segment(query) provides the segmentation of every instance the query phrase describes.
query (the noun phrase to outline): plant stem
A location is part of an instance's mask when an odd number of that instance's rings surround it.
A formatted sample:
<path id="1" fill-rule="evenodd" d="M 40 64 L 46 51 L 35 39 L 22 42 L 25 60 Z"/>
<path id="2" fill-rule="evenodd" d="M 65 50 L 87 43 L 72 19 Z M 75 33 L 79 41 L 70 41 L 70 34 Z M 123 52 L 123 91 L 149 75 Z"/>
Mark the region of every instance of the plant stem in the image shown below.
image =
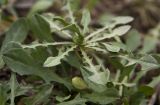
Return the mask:
<path id="1" fill-rule="evenodd" d="M 15 80 L 16 82 L 15 78 L 16 78 L 14 73 L 12 73 L 11 76 L 11 81 L 10 85 L 11 89 L 11 97 L 10 95 L 11 104 L 9 105 L 15 105 L 14 101 L 15 97 Z"/>

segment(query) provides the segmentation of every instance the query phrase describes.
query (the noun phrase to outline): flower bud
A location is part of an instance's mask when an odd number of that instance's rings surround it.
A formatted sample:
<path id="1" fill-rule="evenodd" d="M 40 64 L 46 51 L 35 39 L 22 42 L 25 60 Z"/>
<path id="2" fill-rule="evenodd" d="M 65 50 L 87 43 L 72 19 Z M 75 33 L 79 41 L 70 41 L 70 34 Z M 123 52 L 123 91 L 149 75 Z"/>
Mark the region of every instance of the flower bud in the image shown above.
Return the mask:
<path id="1" fill-rule="evenodd" d="M 80 77 L 75 77 L 73 78 L 72 79 L 72 85 L 76 88 L 80 90 L 87 89 L 88 87 L 84 80 Z"/>

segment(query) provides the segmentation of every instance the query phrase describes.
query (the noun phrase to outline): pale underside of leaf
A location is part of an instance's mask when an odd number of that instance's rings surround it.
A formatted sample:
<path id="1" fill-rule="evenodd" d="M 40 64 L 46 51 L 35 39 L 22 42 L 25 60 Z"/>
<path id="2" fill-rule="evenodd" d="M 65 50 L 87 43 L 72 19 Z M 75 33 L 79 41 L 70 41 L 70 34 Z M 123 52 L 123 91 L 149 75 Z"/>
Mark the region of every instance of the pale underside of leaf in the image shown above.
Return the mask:
<path id="1" fill-rule="evenodd" d="M 113 19 L 114 23 L 112 23 L 108 25 L 107 25 L 104 27 L 88 35 L 85 39 L 86 40 L 87 40 L 98 34 L 99 34 L 107 29 L 111 29 L 115 27 L 116 25 L 121 24 L 126 24 L 134 20 L 132 19 L 134 18 L 127 16 L 129 17 L 118 17 Z M 117 34 L 119 36 L 125 34 L 130 28 L 130 26 L 128 25 L 124 26 L 122 26 L 114 30 L 114 34 Z"/>
<path id="2" fill-rule="evenodd" d="M 60 64 L 62 59 L 66 56 L 68 55 L 68 53 L 74 50 L 75 47 L 76 49 L 76 46 L 74 46 L 72 47 L 62 54 L 55 57 L 48 57 L 46 61 L 45 61 L 43 66 L 46 67 L 51 67 L 56 66 Z"/>
<path id="3" fill-rule="evenodd" d="M 112 25 L 108 25 L 100 29 L 99 29 L 96 31 L 90 34 L 86 37 L 85 36 L 85 40 L 88 40 L 94 36 L 101 33 L 102 32 L 103 32 L 107 29 L 115 27 L 115 24 L 110 24 Z"/>
<path id="4" fill-rule="evenodd" d="M 130 30 L 131 26 L 129 25 L 124 25 L 126 26 L 121 26 L 113 30 L 111 33 L 107 34 L 103 33 L 103 34 L 99 36 L 99 38 L 92 39 L 87 42 L 88 43 L 95 42 L 107 39 L 108 38 L 110 38 L 124 35 L 125 34 Z"/>
<path id="5" fill-rule="evenodd" d="M 127 16 L 121 16 L 113 18 L 113 21 L 115 21 L 115 24 L 126 24 L 131 22 L 135 19 L 133 17 Z"/>
<path id="6" fill-rule="evenodd" d="M 118 36 L 124 35 L 126 33 L 130 30 L 131 26 L 129 25 L 124 25 L 126 26 L 121 26 L 113 30 L 113 34 L 114 34 Z"/>

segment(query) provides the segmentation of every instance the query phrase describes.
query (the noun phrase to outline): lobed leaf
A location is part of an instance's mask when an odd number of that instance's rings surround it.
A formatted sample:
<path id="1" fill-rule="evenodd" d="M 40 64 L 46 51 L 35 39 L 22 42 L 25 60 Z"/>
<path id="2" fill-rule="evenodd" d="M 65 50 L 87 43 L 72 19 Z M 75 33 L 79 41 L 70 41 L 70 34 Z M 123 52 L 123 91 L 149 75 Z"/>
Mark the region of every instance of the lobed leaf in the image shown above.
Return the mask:
<path id="1" fill-rule="evenodd" d="M 67 56 L 69 52 L 73 51 L 75 47 L 76 49 L 76 46 L 75 46 L 72 47 L 62 54 L 55 57 L 48 57 L 46 61 L 45 61 L 43 66 L 46 67 L 51 67 L 59 65 L 61 62 L 61 60 L 65 58 L 65 56 Z"/>
<path id="2" fill-rule="evenodd" d="M 91 61 L 85 52 L 81 50 L 82 52 L 83 57 L 86 62 L 89 66 L 85 66 L 84 68 L 92 73 L 89 77 L 88 75 L 88 79 L 94 83 L 102 85 L 104 85 L 108 82 L 110 74 L 109 70 L 108 69 L 103 71 L 100 71 L 101 67 L 100 65 L 98 66 L 94 66 L 92 62 L 92 59 Z"/>
<path id="3" fill-rule="evenodd" d="M 20 75 L 33 75 L 38 76 L 45 80 L 48 83 L 52 81 L 53 81 L 64 84 L 66 86 L 69 88 L 70 88 L 71 84 L 70 84 L 65 80 L 52 71 L 46 68 L 42 67 L 42 65 L 37 62 L 36 59 L 35 59 L 18 44 L 16 43 L 11 42 L 13 43 L 8 44 L 7 50 L 8 48 L 8 50 L 4 52 L 3 57 L 4 61 L 10 69 L 14 72 L 18 73 Z M 46 69 L 47 71 L 47 72 L 45 71 Z"/>
<path id="4" fill-rule="evenodd" d="M 95 42 L 107 39 L 107 38 L 111 38 L 124 35 L 125 34 L 130 30 L 131 26 L 127 25 L 123 26 L 121 26 L 117 28 L 116 28 L 110 33 L 104 33 L 98 36 L 100 37 L 93 39 L 92 39 L 87 42 L 88 43 Z M 85 38 L 89 39 L 88 38 L 89 36 Z M 104 30 L 103 29 L 103 31 L 104 31 Z"/>

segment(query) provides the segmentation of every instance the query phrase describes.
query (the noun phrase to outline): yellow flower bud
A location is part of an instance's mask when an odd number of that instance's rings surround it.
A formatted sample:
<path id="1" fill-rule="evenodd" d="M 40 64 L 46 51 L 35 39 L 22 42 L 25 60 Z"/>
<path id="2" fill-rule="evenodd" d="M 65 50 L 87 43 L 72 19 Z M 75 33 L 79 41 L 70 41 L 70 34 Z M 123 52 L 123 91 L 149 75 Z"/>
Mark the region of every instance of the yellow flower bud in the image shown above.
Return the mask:
<path id="1" fill-rule="evenodd" d="M 88 87 L 84 80 L 80 77 L 75 77 L 73 78 L 72 79 L 72 85 L 76 88 L 80 90 L 87 89 Z"/>

